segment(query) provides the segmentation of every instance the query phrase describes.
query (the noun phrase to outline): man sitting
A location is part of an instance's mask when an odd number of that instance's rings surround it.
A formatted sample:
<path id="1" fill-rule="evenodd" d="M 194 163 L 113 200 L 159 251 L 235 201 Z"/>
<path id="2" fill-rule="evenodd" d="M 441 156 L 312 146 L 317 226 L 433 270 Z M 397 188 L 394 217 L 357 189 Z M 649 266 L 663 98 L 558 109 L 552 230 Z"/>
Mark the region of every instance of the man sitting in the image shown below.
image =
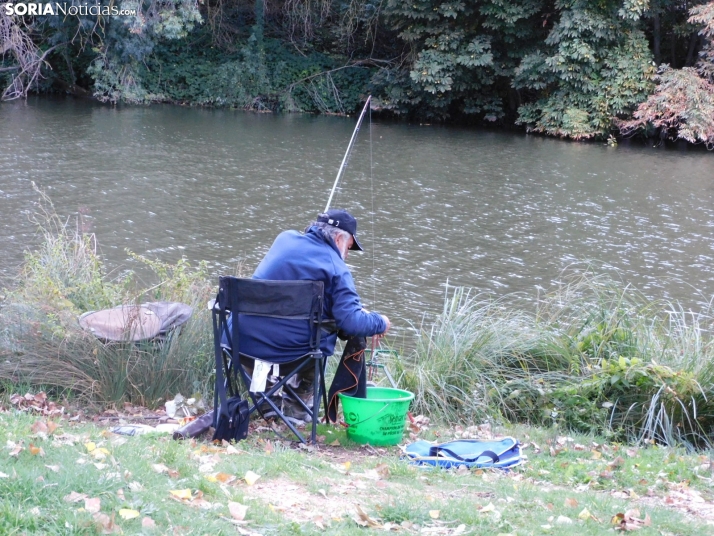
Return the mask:
<path id="1" fill-rule="evenodd" d="M 390 327 L 390 321 L 385 315 L 369 312 L 363 308 L 350 271 L 345 262 L 350 250 L 363 250 L 357 239 L 357 221 L 348 211 L 340 209 L 331 209 L 317 216 L 317 220 L 307 227 L 304 233 L 285 231 L 279 235 L 253 274 L 253 278 L 268 280 L 311 280 L 324 282 L 324 302 L 323 321 L 333 319 L 341 339 L 347 339 L 345 350 L 331 389 L 328 415 L 332 421 L 336 420 L 337 400 L 336 392 L 340 391 L 357 396 L 365 397 L 364 350 L 367 336 L 384 335 Z M 269 356 L 273 362 L 289 362 L 302 356 L 309 351 L 309 329 L 287 320 L 276 318 L 245 317 L 240 323 L 240 353 L 255 356 Z M 320 349 L 325 357 L 333 355 L 338 332 L 334 330 L 323 334 Z M 312 402 L 309 398 L 314 371 L 310 368 L 303 373 L 298 391 L 306 394 L 308 407 Z M 283 404 L 286 415 L 305 420 L 306 415 L 299 404 Z"/>

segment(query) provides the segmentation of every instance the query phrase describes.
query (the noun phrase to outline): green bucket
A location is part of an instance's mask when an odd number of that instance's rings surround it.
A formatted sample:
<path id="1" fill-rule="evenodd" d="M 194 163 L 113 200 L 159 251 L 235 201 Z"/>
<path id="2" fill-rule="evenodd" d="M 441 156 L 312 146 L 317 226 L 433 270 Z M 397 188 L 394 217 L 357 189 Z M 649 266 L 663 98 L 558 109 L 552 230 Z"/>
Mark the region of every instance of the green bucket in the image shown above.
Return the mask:
<path id="1" fill-rule="evenodd" d="M 343 408 L 344 418 L 347 425 L 347 436 L 356 443 L 378 446 L 396 445 L 401 441 L 404 430 L 406 417 L 410 402 L 414 397 L 413 393 L 404 390 L 380 387 L 367 387 L 367 398 L 358 398 L 347 396 L 341 393 L 339 395 Z"/>

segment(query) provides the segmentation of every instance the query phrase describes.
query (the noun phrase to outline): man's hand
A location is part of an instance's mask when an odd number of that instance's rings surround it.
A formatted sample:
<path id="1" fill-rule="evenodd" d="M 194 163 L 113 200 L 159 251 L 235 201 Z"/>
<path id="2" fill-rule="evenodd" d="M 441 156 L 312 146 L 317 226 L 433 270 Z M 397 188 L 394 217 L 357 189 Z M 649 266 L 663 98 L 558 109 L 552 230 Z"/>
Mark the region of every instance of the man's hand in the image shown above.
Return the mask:
<path id="1" fill-rule="evenodd" d="M 385 322 L 386 324 L 386 329 L 380 334 L 379 335 L 380 337 L 386 335 L 387 331 L 390 329 L 391 325 L 390 321 L 387 316 L 383 315 L 380 315 Z"/>

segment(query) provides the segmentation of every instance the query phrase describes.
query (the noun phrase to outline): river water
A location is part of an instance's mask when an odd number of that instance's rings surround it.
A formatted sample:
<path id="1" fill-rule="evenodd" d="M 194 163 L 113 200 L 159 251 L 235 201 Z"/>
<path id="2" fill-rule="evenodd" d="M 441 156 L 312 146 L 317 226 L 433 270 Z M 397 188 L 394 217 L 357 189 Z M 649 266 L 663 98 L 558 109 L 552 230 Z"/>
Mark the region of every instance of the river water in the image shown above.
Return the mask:
<path id="1" fill-rule="evenodd" d="M 694 308 L 714 296 L 714 200 L 714 154 L 705 151 L 658 149 L 653 147 L 574 143 L 522 134 L 376 121 L 364 125 L 332 206 L 347 208 L 357 216 L 364 253 L 348 257 L 365 304 L 395 319 L 397 325 L 418 324 L 422 317 L 441 310 L 446 282 L 497 295 L 519 292 L 535 297 L 539 288 L 549 288 L 565 269 L 592 267 L 632 284 L 651 297 L 677 300 Z M 114 273 L 134 266 L 125 249 L 171 263 L 185 256 L 191 263 L 206 259 L 214 273 L 250 273 L 280 230 L 301 229 L 324 207 L 356 118 L 259 114 L 166 106 L 116 108 L 72 99 L 32 99 L 0 105 L 0 278 L 7 280 L 18 270 L 23 251 L 39 241 L 29 217 L 38 199 L 32 180 L 50 196 L 58 213 L 95 233 L 108 268 Z"/>

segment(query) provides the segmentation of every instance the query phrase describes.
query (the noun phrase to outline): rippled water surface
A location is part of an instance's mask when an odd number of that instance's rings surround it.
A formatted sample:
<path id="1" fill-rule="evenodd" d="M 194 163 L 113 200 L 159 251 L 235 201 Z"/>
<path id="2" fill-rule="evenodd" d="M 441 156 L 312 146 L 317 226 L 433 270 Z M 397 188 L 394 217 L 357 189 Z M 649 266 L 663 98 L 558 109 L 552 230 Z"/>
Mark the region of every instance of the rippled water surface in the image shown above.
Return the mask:
<path id="1" fill-rule="evenodd" d="M 566 266 L 591 264 L 599 271 L 612 271 L 653 297 L 674 298 L 692 306 L 713 296 L 714 154 L 695 150 L 679 151 L 630 146 L 611 148 L 598 144 L 578 144 L 520 134 L 428 126 L 373 122 L 371 129 L 365 124 L 333 205 L 350 209 L 359 219 L 361 240 L 368 252 L 349 256 L 365 303 L 393 317 L 418 323 L 423 314 L 440 310 L 446 281 L 498 294 L 523 291 L 535 297 L 537 288 L 548 288 Z M 109 269 L 133 267 L 124 249 L 172 262 L 185 255 L 190 261 L 208 260 L 215 273 L 251 271 L 281 229 L 302 229 L 324 206 L 356 119 L 350 118 L 257 114 L 163 106 L 113 108 L 84 101 L 35 99 L 0 104 L 0 274 L 6 279 L 16 272 L 24 251 L 38 241 L 28 217 L 38 197 L 31 187 L 33 180 L 50 195 L 59 214 L 75 219 L 80 213 L 97 238 Z"/>

